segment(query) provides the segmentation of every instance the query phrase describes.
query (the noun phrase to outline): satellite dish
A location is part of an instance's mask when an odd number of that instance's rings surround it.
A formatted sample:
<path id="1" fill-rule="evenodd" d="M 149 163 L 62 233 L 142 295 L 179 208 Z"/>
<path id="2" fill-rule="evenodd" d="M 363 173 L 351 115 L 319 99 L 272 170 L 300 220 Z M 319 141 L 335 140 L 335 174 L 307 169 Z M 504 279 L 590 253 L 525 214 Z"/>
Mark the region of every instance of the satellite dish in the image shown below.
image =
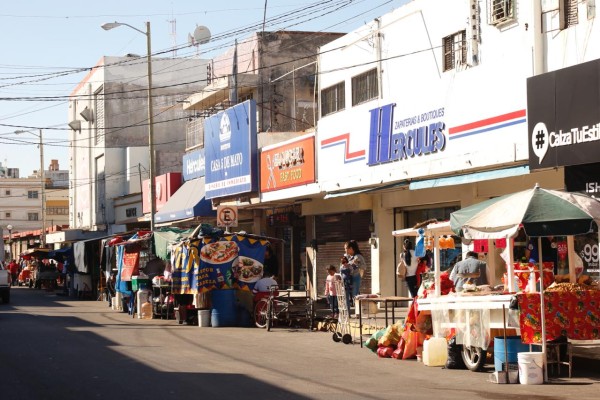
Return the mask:
<path id="1" fill-rule="evenodd" d="M 209 42 L 211 38 L 211 34 L 208 28 L 204 26 L 197 26 L 194 31 L 193 36 L 194 41 L 198 44 L 204 44 Z"/>

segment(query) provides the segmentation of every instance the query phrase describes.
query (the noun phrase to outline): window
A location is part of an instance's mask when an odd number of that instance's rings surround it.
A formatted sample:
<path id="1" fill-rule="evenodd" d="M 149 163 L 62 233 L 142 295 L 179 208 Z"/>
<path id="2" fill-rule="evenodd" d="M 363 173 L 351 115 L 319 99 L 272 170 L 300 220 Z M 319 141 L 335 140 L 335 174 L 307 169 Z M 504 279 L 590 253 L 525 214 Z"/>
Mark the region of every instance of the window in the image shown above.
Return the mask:
<path id="1" fill-rule="evenodd" d="M 39 219 L 39 214 L 37 213 L 28 213 L 28 221 L 38 221 Z"/>
<path id="2" fill-rule="evenodd" d="M 5 218 L 11 218 L 11 212 L 5 212 Z"/>
<path id="3" fill-rule="evenodd" d="M 345 109 L 345 82 L 340 82 L 340 83 L 322 90 L 321 93 L 321 115 L 324 116 Z"/>
<path id="4" fill-rule="evenodd" d="M 578 24 L 578 0 L 562 0 L 562 7 L 560 8 L 561 16 L 561 29 L 565 29 Z"/>
<path id="5" fill-rule="evenodd" d="M 513 20 L 515 15 L 514 8 L 515 0 L 492 0 L 487 4 L 489 4 L 490 18 L 490 23 L 493 25 L 501 24 L 501 23 Z"/>
<path id="6" fill-rule="evenodd" d="M 37 199 L 38 197 L 38 191 L 36 190 L 29 190 L 28 193 L 28 198 L 31 199 Z"/>
<path id="7" fill-rule="evenodd" d="M 104 104 L 104 94 L 103 87 L 102 87 L 94 93 L 95 128 L 94 133 L 94 141 L 95 145 L 103 143 L 105 138 L 104 119 L 105 121 Z"/>
<path id="8" fill-rule="evenodd" d="M 466 31 L 464 30 L 443 38 L 443 49 L 444 53 L 443 66 L 443 71 L 453 70 L 457 64 L 465 64 L 467 58 Z"/>
<path id="9" fill-rule="evenodd" d="M 10 190 L 6 190 L 5 193 L 6 196 L 10 196 L 11 195 L 11 191 Z"/>
<path id="10" fill-rule="evenodd" d="M 46 210 L 46 214 L 49 215 L 68 215 L 68 207 L 48 207 Z"/>
<path id="11" fill-rule="evenodd" d="M 354 106 L 367 101 L 378 97 L 378 91 L 377 70 L 376 68 L 352 78 L 352 106 Z"/>

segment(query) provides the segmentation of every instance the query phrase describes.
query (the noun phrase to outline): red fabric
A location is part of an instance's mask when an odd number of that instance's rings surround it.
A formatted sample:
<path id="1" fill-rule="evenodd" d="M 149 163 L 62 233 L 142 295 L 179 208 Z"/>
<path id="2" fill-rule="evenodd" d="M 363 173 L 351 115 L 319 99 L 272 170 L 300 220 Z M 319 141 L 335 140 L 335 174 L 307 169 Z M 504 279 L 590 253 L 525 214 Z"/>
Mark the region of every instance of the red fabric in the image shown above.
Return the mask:
<path id="1" fill-rule="evenodd" d="M 580 291 L 578 292 L 544 292 L 545 310 L 546 336 L 547 340 L 553 340 L 560 336 L 565 336 L 573 340 L 600 340 L 600 291 Z M 540 293 L 523 293 L 517 295 L 520 312 L 520 325 L 522 342 L 528 344 L 541 343 L 542 339 L 540 312 Z"/>
<path id="2" fill-rule="evenodd" d="M 19 266 L 19 265 L 14 262 L 11 262 L 8 266 L 9 269 L 11 274 L 18 274 Z"/>

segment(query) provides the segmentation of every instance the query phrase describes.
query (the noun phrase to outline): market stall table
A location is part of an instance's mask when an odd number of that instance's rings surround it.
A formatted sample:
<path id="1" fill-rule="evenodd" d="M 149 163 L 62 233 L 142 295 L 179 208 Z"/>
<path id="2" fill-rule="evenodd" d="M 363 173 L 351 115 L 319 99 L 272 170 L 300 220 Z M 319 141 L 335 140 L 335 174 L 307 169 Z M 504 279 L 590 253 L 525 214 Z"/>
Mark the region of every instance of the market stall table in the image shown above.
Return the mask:
<path id="1" fill-rule="evenodd" d="M 586 290 L 573 292 L 561 291 L 544 291 L 546 340 L 552 341 L 561 336 L 565 336 L 569 339 L 576 340 L 595 340 L 600 339 L 600 290 Z M 540 310 L 540 293 L 522 293 L 517 295 L 520 313 L 519 321 L 523 343 L 532 344 L 540 344 L 542 340 L 542 332 Z"/>
<path id="2" fill-rule="evenodd" d="M 392 302 L 393 306 L 391 309 L 392 313 L 392 321 L 395 321 L 395 308 L 396 303 L 401 302 L 406 302 L 413 301 L 413 298 L 409 297 L 395 296 L 391 296 L 387 297 L 358 298 L 359 306 L 359 331 L 362 337 L 362 330 L 363 326 L 362 319 L 363 302 L 370 303 L 384 303 L 385 319 L 385 326 L 388 327 L 388 304 Z M 361 347 L 364 345 L 361 339 L 360 343 Z"/>

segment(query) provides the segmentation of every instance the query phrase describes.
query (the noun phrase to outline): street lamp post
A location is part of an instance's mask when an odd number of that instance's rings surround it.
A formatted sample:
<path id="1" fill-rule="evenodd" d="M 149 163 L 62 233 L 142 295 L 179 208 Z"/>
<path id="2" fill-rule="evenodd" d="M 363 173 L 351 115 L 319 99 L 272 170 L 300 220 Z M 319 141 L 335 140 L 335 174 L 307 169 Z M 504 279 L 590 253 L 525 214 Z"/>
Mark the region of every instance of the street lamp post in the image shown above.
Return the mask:
<path id="1" fill-rule="evenodd" d="M 147 70 L 148 88 L 147 92 L 148 98 L 148 121 L 149 125 L 148 134 L 149 156 L 149 172 L 151 205 L 150 228 L 154 232 L 155 222 L 156 202 L 155 181 L 154 183 L 155 173 L 154 159 L 153 120 L 152 89 L 152 73 L 151 50 L 151 29 L 149 20 L 146 23 L 146 32 L 126 23 L 115 22 L 111 23 L 106 23 L 101 26 L 104 30 L 109 30 L 121 26 L 126 26 L 136 31 L 145 35 L 147 40 Z"/>
<path id="2" fill-rule="evenodd" d="M 39 129 L 39 135 L 36 135 L 34 132 L 30 131 L 19 130 L 15 131 L 15 134 L 30 133 L 39 138 L 40 160 L 40 168 L 41 190 L 41 208 L 42 226 L 40 238 L 40 247 L 45 247 L 46 221 L 46 214 L 45 210 L 46 206 L 45 191 L 45 169 L 44 164 L 43 141 L 43 133 L 42 129 Z"/>

